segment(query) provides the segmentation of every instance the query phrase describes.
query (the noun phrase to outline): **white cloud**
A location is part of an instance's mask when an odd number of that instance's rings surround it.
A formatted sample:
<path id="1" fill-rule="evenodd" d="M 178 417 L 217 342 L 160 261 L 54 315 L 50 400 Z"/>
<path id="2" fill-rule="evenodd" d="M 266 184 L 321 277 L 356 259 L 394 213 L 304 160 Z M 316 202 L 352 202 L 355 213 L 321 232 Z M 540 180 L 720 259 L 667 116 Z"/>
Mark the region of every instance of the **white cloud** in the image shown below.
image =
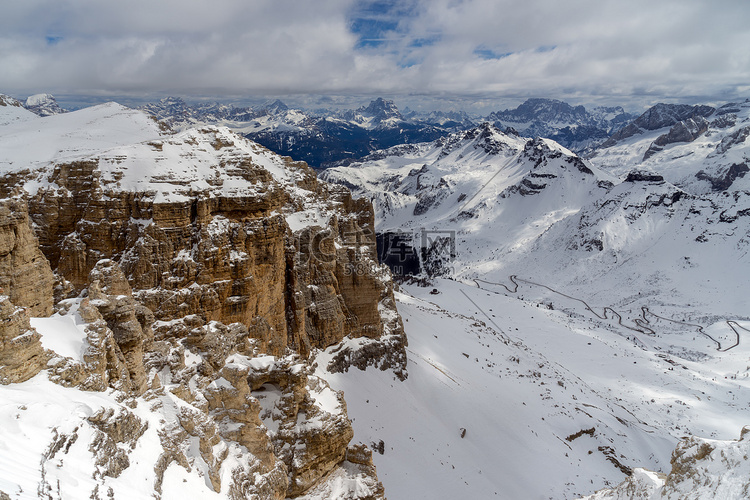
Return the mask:
<path id="1" fill-rule="evenodd" d="M 498 0 L 318 0 L 314 2 L 287 0 L 215 0 L 211 3 L 179 0 L 136 0 L 109 2 L 98 0 L 10 0 L 0 17 L 0 91 L 107 92 L 247 93 L 431 93 L 527 95 L 630 95 L 677 96 L 729 94 L 750 82 L 750 32 L 745 25 L 750 16 L 750 2 L 683 0 L 538 0 L 534 1 Z"/>

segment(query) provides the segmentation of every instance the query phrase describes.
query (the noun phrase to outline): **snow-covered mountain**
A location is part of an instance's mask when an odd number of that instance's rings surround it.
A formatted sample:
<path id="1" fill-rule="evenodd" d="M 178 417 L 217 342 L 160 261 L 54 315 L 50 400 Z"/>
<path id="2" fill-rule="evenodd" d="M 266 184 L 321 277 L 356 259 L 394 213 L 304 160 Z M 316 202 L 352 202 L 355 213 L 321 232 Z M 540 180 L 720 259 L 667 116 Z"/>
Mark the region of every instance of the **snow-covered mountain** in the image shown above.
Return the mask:
<path id="1" fill-rule="evenodd" d="M 17 122 L 21 122 L 31 120 L 37 118 L 37 115 L 26 109 L 21 102 L 5 94 L 0 94 L 0 107 L 3 107 L 0 111 L 0 126 Z"/>
<path id="2" fill-rule="evenodd" d="M 618 275 L 618 287 L 631 293 L 660 288 L 645 286 L 655 280 L 671 289 L 684 282 L 683 274 L 702 273 L 715 276 L 715 280 L 696 279 L 695 288 L 719 295 L 724 285 L 735 291 L 743 288 L 741 275 L 734 272 L 730 264 L 745 262 L 748 249 L 748 163 L 750 156 L 747 130 L 750 119 L 750 103 L 731 104 L 709 113 L 705 107 L 676 108 L 682 114 L 666 113 L 661 105 L 634 122 L 668 125 L 623 139 L 621 144 L 599 149 L 589 162 L 548 140 L 522 138 L 501 132 L 490 124 L 431 143 L 396 147 L 375 154 L 360 163 L 326 170 L 320 177 L 347 185 L 357 193 L 373 199 L 380 231 L 456 231 L 456 256 L 449 256 L 458 277 L 494 276 L 496 282 L 531 265 L 560 285 L 600 291 L 613 284 L 608 280 L 593 282 L 593 276 Z M 729 300 L 716 313 L 746 314 L 738 301 Z M 703 126 L 690 132 L 696 112 L 708 115 Z"/>
<path id="3" fill-rule="evenodd" d="M 300 122 L 299 111 L 290 111 L 288 107 L 279 100 L 265 104 L 256 108 L 248 107 L 239 107 L 215 102 L 195 104 L 188 104 L 183 99 L 176 97 L 167 97 L 155 102 L 149 103 L 140 107 L 141 110 L 168 124 L 172 128 L 179 130 L 205 125 L 212 125 L 231 126 L 239 131 L 255 131 L 274 125 L 265 122 L 274 121 L 278 123 L 296 123 Z M 247 122 L 258 122 L 252 124 Z"/>
<path id="4" fill-rule="evenodd" d="M 747 191 L 750 187 L 745 176 L 749 169 L 750 151 L 747 139 L 750 135 L 750 101 L 730 103 L 715 109 L 708 106 L 685 106 L 657 105 L 611 138 L 593 153 L 591 161 L 611 173 L 621 176 L 635 168 L 656 173 L 688 192 L 696 195 L 729 191 Z"/>
<path id="5" fill-rule="evenodd" d="M 278 153 L 302 160 L 315 167 L 324 167 L 330 164 L 364 156 L 372 151 L 398 144 L 418 142 L 435 139 L 447 133 L 447 129 L 432 123 L 404 118 L 392 101 L 379 98 L 355 110 L 310 113 L 292 109 L 279 100 L 252 108 L 216 104 L 188 105 L 182 99 L 171 97 L 144 106 L 140 108 L 178 129 L 206 124 L 226 126 Z"/>
<path id="6" fill-rule="evenodd" d="M 397 145 L 431 141 L 454 132 L 470 129 L 485 121 L 490 121 L 503 130 L 509 128 L 528 136 L 550 138 L 575 151 L 581 151 L 602 142 L 634 118 L 620 107 L 598 107 L 587 110 L 582 106 L 573 107 L 563 101 L 537 98 L 528 100 L 516 108 L 495 112 L 484 118 L 458 111 L 419 113 L 407 109 L 403 114 L 391 99 L 376 98 L 367 105 L 354 109 L 339 111 L 321 109 L 311 112 L 290 109 L 279 100 L 252 108 L 238 107 L 216 103 L 189 105 L 179 98 L 169 97 L 140 108 L 179 129 L 206 124 L 228 126 L 278 153 L 306 161 L 314 167 L 325 167 L 345 164 L 375 151 Z"/>
<path id="7" fill-rule="evenodd" d="M 339 113 L 339 117 L 344 120 L 356 123 L 367 129 L 391 127 L 396 124 L 403 123 L 405 120 L 393 101 L 381 98 L 377 98 L 367 106 L 360 107 L 356 110 L 350 110 Z"/>
<path id="8" fill-rule="evenodd" d="M 113 104 L 41 119 L 5 98 L 0 109 L 1 190 L 0 259 L 0 334 L 0 380 L 16 382 L 0 386 L 0 442 L 23 453 L 0 453 L 0 491 L 12 498 L 33 498 L 60 490 L 77 496 L 148 495 L 235 498 L 239 491 L 265 498 L 380 498 L 384 488 L 390 498 L 576 498 L 606 487 L 600 498 L 630 498 L 667 492 L 678 499 L 696 478 L 702 498 L 740 498 L 747 489 L 745 442 L 730 442 L 746 424 L 750 400 L 749 293 L 750 200 L 746 184 L 748 103 L 715 108 L 660 106 L 634 121 L 634 134 L 617 138 L 586 160 L 551 139 L 533 138 L 487 123 L 430 140 L 395 145 L 319 175 L 373 201 L 351 199 L 347 190 L 319 181 L 305 165 L 278 156 L 223 127 L 208 126 L 182 102 L 164 101 L 159 112 L 201 126 L 176 132 L 141 113 Z M 274 103 L 232 123 L 266 130 L 306 128 L 308 122 L 366 134 L 417 119 L 383 100 L 342 116 L 311 117 Z M 395 269 L 433 274 L 402 282 L 396 294 L 375 254 Z M 241 115 L 219 106 L 210 111 L 217 122 Z M 562 123 L 567 107 L 552 108 L 546 118 Z M 376 252 L 373 225 L 383 244 Z M 620 111 L 600 110 L 611 121 Z"/>
<path id="9" fill-rule="evenodd" d="M 62 109 L 51 94 L 38 94 L 30 96 L 23 102 L 4 94 L 0 94 L 0 106 L 9 107 L 0 113 L 0 125 L 6 125 L 9 121 L 26 120 L 34 116 L 39 116 L 44 117 L 64 113 L 67 111 Z M 19 111 L 21 109 L 26 111 Z"/>
<path id="10" fill-rule="evenodd" d="M 684 120 L 696 118 L 706 117 L 712 114 L 716 111 L 713 107 L 704 105 L 698 105 L 666 104 L 660 103 L 650 108 L 640 116 L 612 135 L 613 136 L 601 146 L 605 148 L 615 144 L 619 141 L 635 135 L 640 135 L 647 131 L 652 131 L 672 126 Z"/>
<path id="11" fill-rule="evenodd" d="M 418 232 L 423 228 L 436 233 L 456 234 L 457 256 L 450 256 L 450 265 L 462 275 L 471 274 L 496 262 L 523 251 L 553 223 L 577 212 L 584 204 L 605 194 L 616 179 L 598 169 L 552 141 L 544 139 L 530 139 L 508 134 L 485 122 L 482 126 L 465 132 L 457 133 L 431 143 L 398 147 L 376 153 L 362 162 L 346 167 L 329 168 L 320 175 L 322 179 L 347 185 L 354 193 L 370 198 L 373 202 L 380 232 Z"/>
<path id="12" fill-rule="evenodd" d="M 396 381 L 406 377 L 405 340 L 387 269 L 376 262 L 372 206 L 353 200 L 347 190 L 323 183 L 307 165 L 284 158 L 221 126 L 174 132 L 144 113 L 113 103 L 41 118 L 2 98 L 0 132 L 0 498 L 231 498 L 382 499 L 384 495 L 367 444 L 355 444 L 344 397 L 316 374 L 312 356 L 324 349 L 338 350 L 322 368 L 331 372 L 379 366 Z M 368 266 L 368 276 L 358 276 L 349 271 L 357 264 Z"/>
<path id="13" fill-rule="evenodd" d="M 620 107 L 595 107 L 589 111 L 583 106 L 572 106 L 565 102 L 553 99 L 535 98 L 527 100 L 516 108 L 492 113 L 486 118 L 500 129 L 511 128 L 524 136 L 549 138 L 574 151 L 582 151 L 602 141 L 623 127 L 635 117 Z"/>
<path id="14" fill-rule="evenodd" d="M 551 432 L 544 444 L 593 439 L 580 463 L 585 470 L 597 471 L 597 455 L 610 464 L 588 488 L 589 493 L 603 482 L 617 483 L 622 471 L 638 467 L 668 473 L 671 451 L 685 434 L 730 440 L 746 422 L 745 408 L 749 404 L 747 358 L 750 318 L 745 297 L 749 296 L 750 204 L 742 166 L 747 160 L 745 104 L 736 104 L 713 111 L 692 107 L 681 114 L 659 113 L 638 123 L 664 126 L 623 139 L 588 162 L 549 140 L 523 138 L 502 132 L 490 124 L 431 143 L 401 146 L 375 153 L 360 163 L 326 170 L 320 177 L 343 184 L 374 201 L 378 232 L 399 235 L 380 255 L 393 268 L 403 261 L 418 260 L 417 270 L 452 279 L 436 278 L 427 289 L 406 285 L 407 292 L 425 303 L 404 296 L 400 304 L 409 337 L 424 339 L 409 359 L 425 363 L 425 379 L 439 383 L 430 366 L 456 382 L 490 380 L 489 374 L 462 377 L 462 359 L 430 344 L 430 336 L 456 335 L 460 328 L 448 325 L 448 318 L 464 316 L 512 339 L 547 359 L 538 366 L 559 366 L 564 378 L 572 375 L 628 415 L 615 418 L 655 425 L 647 431 L 630 424 L 621 433 L 602 421 L 599 403 L 576 402 L 592 423 L 566 435 L 555 432 L 547 414 L 539 420 L 524 416 L 507 425 L 531 428 L 524 442 L 531 447 L 541 433 Z M 536 496 L 568 498 L 588 491 L 575 474 L 548 483 L 501 459 L 504 484 L 516 480 L 524 486 L 508 494 L 509 499 Z M 463 351 L 490 373 L 498 348 L 478 336 L 478 355 Z M 512 491 L 498 483 L 484 483 L 465 469 L 460 479 L 476 485 L 477 498 Z M 537 454 L 535 471 L 564 471 L 572 448 L 556 459 Z M 403 476 L 375 457 L 379 467 L 400 478 L 403 491 L 415 494 Z M 394 452 L 408 464 L 417 448 L 409 446 Z M 497 392 L 522 406 L 529 403 L 506 388 Z M 493 410 L 476 400 L 471 407 L 480 415 Z M 482 442 L 495 430 L 490 424 L 480 424 Z M 432 477 L 434 490 L 452 487 L 445 481 Z M 425 425 L 440 435 L 449 431 L 436 422 Z M 643 159 L 644 153 L 661 137 L 657 144 L 662 149 Z M 419 315 L 433 307 L 434 324 Z M 499 438 L 495 446 L 508 446 L 511 436 Z M 543 387 L 556 384 L 540 371 Z M 550 396 L 555 409 L 566 396 Z M 397 438 L 385 429 L 370 434 Z M 415 398 L 426 407 L 434 405 L 429 398 Z M 369 402 L 393 408 L 372 395 Z M 444 462 L 448 457 L 437 448 L 433 453 Z M 366 374 L 357 379 L 359 384 L 371 383 Z M 483 389 L 485 398 L 492 398 L 493 389 Z M 539 391 L 539 403 L 544 407 L 545 392 Z M 466 462 L 482 467 L 465 455 Z"/>
<path id="15" fill-rule="evenodd" d="M 40 116 L 50 116 L 67 112 L 61 108 L 52 94 L 35 94 L 27 98 L 24 105 L 27 109 Z"/>

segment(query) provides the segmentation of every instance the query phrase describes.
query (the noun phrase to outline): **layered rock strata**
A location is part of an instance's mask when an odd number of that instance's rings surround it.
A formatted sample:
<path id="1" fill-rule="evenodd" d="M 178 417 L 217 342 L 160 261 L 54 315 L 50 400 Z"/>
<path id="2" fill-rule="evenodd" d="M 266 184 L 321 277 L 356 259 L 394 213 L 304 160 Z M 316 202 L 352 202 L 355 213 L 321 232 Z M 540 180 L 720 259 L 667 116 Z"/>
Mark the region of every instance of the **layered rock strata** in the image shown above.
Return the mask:
<path id="1" fill-rule="evenodd" d="M 155 497 L 166 496 L 174 466 L 204 477 L 209 488 L 227 498 L 286 498 L 328 491 L 332 480 L 348 483 L 347 498 L 383 498 L 383 490 L 365 450 L 350 444 L 353 434 L 343 397 L 314 374 L 309 362 L 317 350 L 345 344 L 348 356 L 340 356 L 334 368 L 377 366 L 405 378 L 405 340 L 387 269 L 376 263 L 372 205 L 352 198 L 346 189 L 321 183 L 307 166 L 276 155 L 224 129 L 191 130 L 174 136 L 143 120 L 132 111 L 110 105 L 89 113 L 88 127 L 114 120 L 122 127 L 139 126 L 132 136 L 153 135 L 152 140 L 130 143 L 96 136 L 107 148 L 85 143 L 27 162 L 4 158 L 0 194 L 11 197 L 0 204 L 0 283 L 10 297 L 0 297 L 0 375 L 3 383 L 26 381 L 46 367 L 49 379 L 63 386 L 91 391 L 112 390 L 118 405 L 82 419 L 68 430 L 56 429 L 43 463 L 40 491 L 51 489 L 52 474 L 43 464 L 74 452 L 85 443 L 94 455 L 94 498 L 141 462 L 134 458 L 144 445 L 161 450 L 146 478 L 152 478 Z M 75 352 L 64 354 L 44 349 L 28 318 L 50 316 L 50 324 L 61 325 Z M 46 119 L 51 124 L 73 119 L 76 112 Z M 62 130 L 57 138 L 84 135 Z"/>

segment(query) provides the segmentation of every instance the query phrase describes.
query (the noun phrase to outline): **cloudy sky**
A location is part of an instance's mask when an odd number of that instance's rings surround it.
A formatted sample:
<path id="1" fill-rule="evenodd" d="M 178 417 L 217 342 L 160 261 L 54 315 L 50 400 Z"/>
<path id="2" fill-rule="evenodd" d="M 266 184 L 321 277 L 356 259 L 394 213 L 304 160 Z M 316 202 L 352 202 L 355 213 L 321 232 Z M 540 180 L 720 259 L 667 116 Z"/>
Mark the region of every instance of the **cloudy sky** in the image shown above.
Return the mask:
<path id="1" fill-rule="evenodd" d="M 726 100 L 750 96 L 750 0 L 210 0 L 3 0 L 0 18 L 0 91 L 21 97 L 41 91 L 56 94 L 224 96 L 228 98 L 253 95 L 401 96 L 457 102 L 538 96 L 562 98 L 574 103 L 676 100 Z"/>

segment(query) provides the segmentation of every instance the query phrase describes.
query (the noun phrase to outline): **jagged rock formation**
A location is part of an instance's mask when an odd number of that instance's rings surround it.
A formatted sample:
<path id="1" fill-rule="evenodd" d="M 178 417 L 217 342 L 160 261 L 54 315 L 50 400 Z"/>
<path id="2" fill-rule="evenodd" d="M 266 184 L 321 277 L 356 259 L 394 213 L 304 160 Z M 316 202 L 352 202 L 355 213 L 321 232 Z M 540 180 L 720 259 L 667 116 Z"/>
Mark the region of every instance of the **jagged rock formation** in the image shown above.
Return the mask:
<path id="1" fill-rule="evenodd" d="M 580 151 L 604 139 L 624 126 L 633 116 L 620 107 L 598 107 L 588 110 L 583 106 L 572 106 L 565 102 L 553 99 L 533 98 L 527 100 L 516 108 L 492 113 L 486 119 L 499 128 L 508 128 L 530 137 L 542 137 L 551 139 L 574 151 Z"/>
<path id="2" fill-rule="evenodd" d="M 51 94 L 37 94 L 30 96 L 26 99 L 24 107 L 38 116 L 44 117 L 63 113 L 66 111 L 61 108 L 55 99 Z"/>
<path id="3" fill-rule="evenodd" d="M 682 439 L 672 454 L 671 470 L 668 474 L 656 473 L 643 469 L 635 469 L 632 476 L 615 488 L 600 491 L 583 500 L 633 500 L 637 499 L 710 500 L 738 500 L 746 498 L 750 495 L 750 488 L 748 450 L 750 443 L 744 438 L 750 431 L 750 427 L 744 427 L 739 441 L 720 441 L 704 439 L 693 436 Z"/>
<path id="4" fill-rule="evenodd" d="M 122 268 L 138 300 L 151 310 L 159 321 L 173 321 L 196 313 L 205 321 L 242 322 L 267 352 L 280 356 L 288 346 L 306 356 L 313 348 L 326 348 L 348 336 L 377 338 L 384 332 L 378 304 L 391 294 L 376 272 L 357 275 L 350 272 L 356 262 L 375 262 L 372 212 L 367 203 L 353 200 L 346 190 L 319 183 L 311 169 L 288 159 L 272 159 L 269 153 L 221 128 L 193 131 L 104 153 L 97 157 L 48 165 L 44 184 L 29 195 L 29 207 L 42 248 L 50 263 L 78 292 L 88 285 L 90 272 L 101 259 L 114 259 Z M 149 161 L 178 164 L 194 150 L 203 154 L 195 163 L 206 172 L 172 170 L 138 179 L 131 169 Z M 6 191 L 11 183 L 21 184 L 40 173 L 35 171 L 22 180 L 15 174 L 6 175 Z"/>
<path id="5" fill-rule="evenodd" d="M 37 374 L 46 364 L 49 357 L 44 351 L 40 342 L 40 336 L 31 326 L 29 320 L 30 316 L 47 316 L 51 314 L 53 302 L 52 291 L 54 279 L 47 260 L 39 249 L 37 240 L 32 232 L 25 203 L 18 199 L 8 199 L 0 201 L 0 383 L 5 384 L 25 381 Z"/>
<path id="6" fill-rule="evenodd" d="M 139 394 L 147 389 L 147 380 L 143 359 L 144 351 L 148 350 L 153 339 L 152 325 L 154 321 L 154 316 L 151 310 L 137 302 L 132 295 L 132 291 L 124 273 L 114 261 L 103 259 L 96 264 L 89 277 L 88 294 L 90 303 L 95 306 L 113 334 L 114 339 L 125 360 L 125 364 L 132 386 L 132 391 Z"/>
<path id="7" fill-rule="evenodd" d="M 530 233 L 541 227 L 537 221 L 558 219 L 590 197 L 604 194 L 613 187 L 612 179 L 570 151 L 547 139 L 531 139 L 505 133 L 486 121 L 474 129 L 449 135 L 434 142 L 407 148 L 393 148 L 379 152 L 347 167 L 330 168 L 320 175 L 323 179 L 351 187 L 354 193 L 372 198 L 384 239 L 393 243 L 380 259 L 390 265 L 393 271 L 404 275 L 422 272 L 445 274 L 454 269 L 453 262 L 471 262 L 472 245 L 464 245 L 464 251 L 457 250 L 457 241 L 472 233 L 483 233 L 483 245 L 487 234 L 504 234 L 503 241 L 493 242 L 493 260 L 500 261 L 518 252 L 517 240 L 527 244 L 532 240 Z"/>
<path id="8" fill-rule="evenodd" d="M 672 126 L 668 132 L 659 136 L 651 145 L 644 155 L 644 160 L 663 150 L 663 147 L 669 144 L 684 142 L 692 142 L 708 130 L 709 123 L 702 115 L 684 120 L 683 120 Z"/>
<path id="9" fill-rule="evenodd" d="M 704 119 L 714 113 L 716 109 L 710 106 L 700 105 L 695 106 L 678 104 L 669 104 L 659 103 L 648 110 L 629 124 L 611 135 L 611 137 L 600 146 L 604 148 L 610 147 L 627 138 L 644 133 L 644 131 L 649 131 L 672 126 L 677 124 L 682 121 Z"/>
<path id="10" fill-rule="evenodd" d="M 0 295 L 0 384 L 22 382 L 36 375 L 46 365 L 48 358 L 42 347 L 39 334 L 30 326 L 28 311 L 14 305 L 7 296 Z"/>
<path id="11" fill-rule="evenodd" d="M 46 258 L 40 250 L 31 228 L 26 203 L 21 199 L 12 199 L 0 200 L 0 287 L 15 305 L 28 308 L 30 316 L 49 316 L 52 312 L 52 291 L 55 280 Z"/>
<path id="12" fill-rule="evenodd" d="M 3 383 L 26 381 L 47 367 L 49 380 L 64 387 L 96 391 L 114 389 L 109 405 L 82 420 L 73 414 L 68 428 L 57 427 L 41 462 L 70 461 L 85 448 L 94 453 L 92 483 L 84 493 L 96 499 L 119 485 L 116 480 L 142 467 L 141 447 L 160 449 L 145 477 L 157 498 L 173 490 L 175 467 L 206 479 L 203 487 L 229 498 L 281 498 L 331 490 L 326 481 L 344 481 L 346 498 L 383 498 L 383 489 L 364 450 L 349 447 L 353 434 L 343 398 L 312 372 L 312 354 L 343 342 L 350 356 L 338 358 L 332 369 L 377 366 L 405 378 L 405 339 L 387 270 L 376 262 L 372 204 L 353 199 L 346 189 L 319 182 L 310 167 L 275 155 L 225 129 L 210 128 L 173 134 L 136 112 L 105 104 L 76 121 L 76 112 L 45 118 L 48 144 L 86 135 L 85 127 L 99 127 L 103 136 L 38 155 L 2 158 L 1 194 L 18 196 L 0 203 L 0 282 L 10 297 L 0 299 L 0 375 Z M 38 491 L 51 491 L 56 472 L 44 466 Z M 33 329 L 28 316 L 45 317 L 34 320 L 42 335 Z M 128 144 L 127 134 L 142 140 Z"/>

